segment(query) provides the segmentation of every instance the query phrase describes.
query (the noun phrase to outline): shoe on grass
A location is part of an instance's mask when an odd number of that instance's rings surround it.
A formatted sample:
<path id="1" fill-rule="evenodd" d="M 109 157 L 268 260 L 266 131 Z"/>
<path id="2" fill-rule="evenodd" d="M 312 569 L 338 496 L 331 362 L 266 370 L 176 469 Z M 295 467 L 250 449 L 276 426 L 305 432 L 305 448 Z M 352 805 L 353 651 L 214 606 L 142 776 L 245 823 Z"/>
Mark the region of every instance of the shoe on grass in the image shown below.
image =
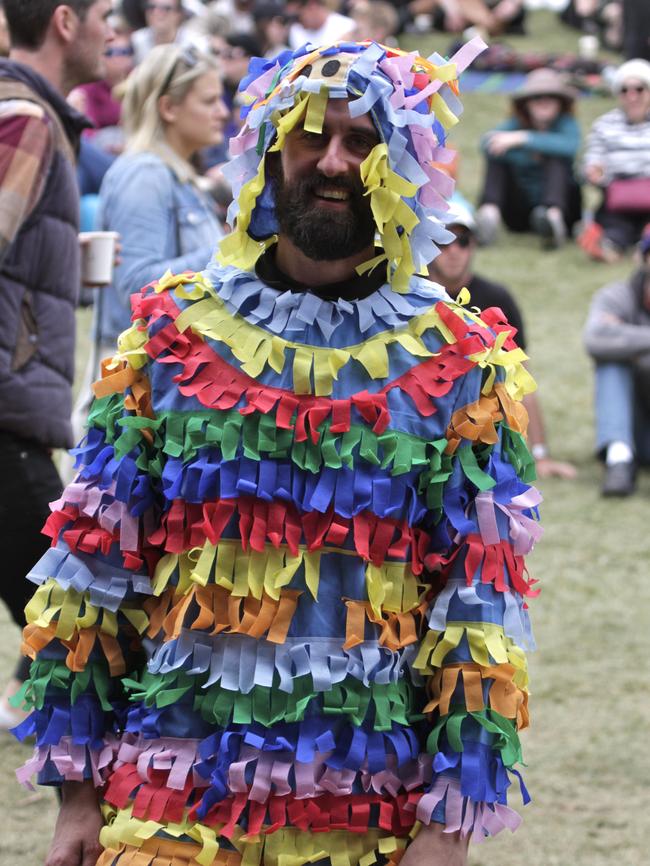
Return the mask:
<path id="1" fill-rule="evenodd" d="M 530 222 L 533 230 L 542 240 L 542 244 L 545 249 L 558 249 L 565 243 L 567 236 L 567 228 L 562 213 L 558 208 L 552 207 L 546 207 L 541 205 L 534 208 L 531 213 Z"/>
<path id="2" fill-rule="evenodd" d="M 625 497 L 630 495 L 634 492 L 635 486 L 635 464 L 631 461 L 619 461 L 605 466 L 605 474 L 602 486 L 602 495 L 606 497 Z"/>
<path id="3" fill-rule="evenodd" d="M 621 258 L 622 252 L 616 244 L 605 236 L 602 226 L 595 222 L 589 222 L 577 238 L 577 243 L 587 254 L 592 260 L 608 263 L 615 263 Z"/>
<path id="4" fill-rule="evenodd" d="M 484 246 L 490 246 L 495 243 L 501 227 L 501 214 L 499 209 L 496 204 L 487 203 L 480 206 L 476 213 L 476 223 L 477 227 L 476 234 L 479 245 Z"/>

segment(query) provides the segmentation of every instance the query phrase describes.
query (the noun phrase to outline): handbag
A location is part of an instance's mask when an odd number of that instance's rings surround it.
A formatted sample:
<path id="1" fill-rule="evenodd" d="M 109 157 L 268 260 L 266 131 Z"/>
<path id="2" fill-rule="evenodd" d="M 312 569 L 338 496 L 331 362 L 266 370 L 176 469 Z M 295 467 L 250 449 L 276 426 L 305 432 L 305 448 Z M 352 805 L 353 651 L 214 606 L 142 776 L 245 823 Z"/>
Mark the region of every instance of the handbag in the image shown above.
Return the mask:
<path id="1" fill-rule="evenodd" d="M 643 177 L 639 178 L 623 178 L 613 180 L 606 189 L 605 200 L 607 210 L 614 212 L 637 212 L 650 211 L 650 177 Z"/>

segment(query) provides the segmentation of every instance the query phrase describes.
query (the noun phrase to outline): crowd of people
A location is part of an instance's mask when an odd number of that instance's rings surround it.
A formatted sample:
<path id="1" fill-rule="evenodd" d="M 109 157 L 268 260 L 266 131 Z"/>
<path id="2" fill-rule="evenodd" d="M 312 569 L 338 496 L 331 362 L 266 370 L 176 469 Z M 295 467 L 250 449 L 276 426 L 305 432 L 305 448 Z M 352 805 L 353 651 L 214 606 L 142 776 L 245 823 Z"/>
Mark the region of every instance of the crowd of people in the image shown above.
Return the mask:
<path id="1" fill-rule="evenodd" d="M 512 291 L 472 269 L 477 246 L 507 243 L 503 230 L 537 233 L 546 251 L 574 242 L 604 267 L 635 251 L 635 273 L 595 295 L 584 337 L 596 371 L 597 448 L 606 465 L 602 495 L 631 495 L 638 464 L 650 460 L 647 387 L 650 352 L 650 61 L 642 49 L 619 65 L 612 81 L 614 107 L 583 132 L 574 116 L 576 93 L 554 69 L 534 69 L 511 98 L 511 114 L 482 137 L 485 177 L 476 209 L 456 194 L 446 209 L 454 167 L 421 106 L 435 93 L 444 118 L 454 113 L 456 96 L 431 64 L 398 51 L 401 31 L 429 27 L 465 34 L 458 73 L 481 47 L 475 36 L 522 31 L 527 18 L 523 0 L 354 0 L 340 4 L 326 0 L 79 0 L 66 4 L 4 0 L 10 38 L 0 69 L 0 202 L 0 297 L 7 324 L 0 338 L 2 523 L 11 574 L 1 591 L 17 625 L 30 610 L 24 641 L 38 672 L 21 659 L 0 705 L 1 726 L 20 718 L 6 700 L 17 691 L 32 708 L 18 735 L 38 737 L 32 768 L 44 784 L 62 785 L 62 812 L 47 866 L 207 858 L 211 842 L 184 826 L 181 843 L 140 834 L 139 817 L 213 814 L 215 824 L 257 821 L 254 807 L 236 799 L 254 783 L 245 765 L 276 751 L 327 755 L 308 780 L 292 764 L 272 770 L 275 789 L 294 799 L 267 807 L 290 827 L 367 830 L 357 861 L 382 849 L 399 861 L 416 814 L 426 828 L 404 854 L 404 866 L 444 855 L 453 866 L 466 864 L 466 836 L 516 824 L 506 804 L 507 769 L 518 755 L 517 728 L 527 723 L 524 646 L 529 644 L 524 557 L 537 537 L 533 475 L 575 478 L 576 469 L 550 455 L 542 412 L 522 356 L 526 328 Z M 79 215 L 89 227 L 120 235 L 112 282 L 94 293 L 93 346 L 77 405 L 72 405 L 75 309 L 80 282 Z M 621 47 L 636 4 L 576 2 L 572 22 L 587 32 L 620 21 Z M 278 643 L 291 646 L 297 670 L 315 658 L 328 643 L 308 691 L 290 705 Z M 428 680 L 426 712 L 440 714 L 441 749 L 428 761 L 411 695 Z M 369 729 L 319 726 L 324 716 L 368 705 L 368 676 L 375 714 Z M 51 452 L 79 443 L 90 412 L 90 433 L 75 450 L 77 473 L 64 492 Z M 184 778 L 161 788 L 141 767 L 163 768 L 147 744 L 156 737 L 169 767 L 187 764 Z M 489 394 L 476 356 L 512 352 L 508 375 L 497 374 Z M 424 564 L 449 581 L 410 607 Z M 482 636 L 442 638 L 450 616 L 486 625 Z M 186 680 L 207 674 L 213 703 L 185 700 Z M 496 664 L 508 667 L 508 685 L 492 689 L 489 723 L 481 678 L 497 678 Z M 415 621 L 426 610 L 432 631 L 415 658 Z M 473 718 L 447 730 L 452 694 Z M 598 188 L 601 200 L 592 217 L 582 208 L 585 185 Z M 353 819 L 335 812 L 347 796 L 366 798 Z M 322 696 L 341 681 L 349 691 L 343 709 Z M 406 545 L 413 549 L 409 583 L 395 574 Z M 487 319 L 457 311 L 465 288 Z M 103 834 L 96 785 L 116 820 Z M 219 722 L 237 746 L 202 740 Z M 315 815 L 296 811 L 327 792 L 333 798 Z M 357 586 L 357 601 L 335 591 L 343 574 Z M 391 811 L 370 826 L 377 793 Z M 53 502 L 51 550 L 40 532 Z M 337 46 L 303 63 L 308 44 Z M 285 718 L 267 752 L 262 732 Z M 119 341 L 121 361 L 98 366 Z M 140 324 L 131 328 L 133 296 L 147 286 L 136 302 Z M 400 826 L 391 849 L 380 831 Z M 401 787 L 419 792 L 406 809 Z M 23 574 L 40 585 L 33 599 Z M 375 655 L 352 657 L 360 643 Z M 403 752 L 415 768 L 403 776 Z"/>

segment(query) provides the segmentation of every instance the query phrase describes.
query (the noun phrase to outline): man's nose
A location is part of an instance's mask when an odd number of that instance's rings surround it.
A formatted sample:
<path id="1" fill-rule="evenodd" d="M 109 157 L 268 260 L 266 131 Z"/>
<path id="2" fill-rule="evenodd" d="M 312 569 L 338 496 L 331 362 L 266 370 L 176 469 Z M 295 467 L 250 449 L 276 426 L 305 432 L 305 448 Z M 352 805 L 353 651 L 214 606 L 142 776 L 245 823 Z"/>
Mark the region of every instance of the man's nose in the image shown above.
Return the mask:
<path id="1" fill-rule="evenodd" d="M 330 177 L 343 174 L 347 171 L 347 164 L 341 140 L 334 136 L 328 142 L 325 151 L 322 155 L 317 165 L 318 170 L 324 175 Z"/>

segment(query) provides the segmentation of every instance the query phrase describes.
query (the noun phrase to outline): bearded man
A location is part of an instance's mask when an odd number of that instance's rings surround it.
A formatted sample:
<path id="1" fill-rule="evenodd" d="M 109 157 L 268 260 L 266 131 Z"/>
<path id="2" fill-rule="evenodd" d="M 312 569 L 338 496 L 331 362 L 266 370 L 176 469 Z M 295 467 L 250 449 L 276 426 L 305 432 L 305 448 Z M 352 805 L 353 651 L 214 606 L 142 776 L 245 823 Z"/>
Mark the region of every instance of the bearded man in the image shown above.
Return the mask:
<path id="1" fill-rule="evenodd" d="M 506 328 L 493 329 L 418 274 L 450 235 L 441 222 L 450 182 L 432 163 L 449 158 L 443 138 L 458 106 L 452 82 L 478 47 L 469 45 L 450 63 L 369 44 L 346 43 L 255 62 L 242 87 L 251 99 L 229 170 L 236 197 L 230 216 L 234 231 L 220 244 L 219 259 L 200 274 L 166 275 L 133 298 L 134 322 L 98 385 L 87 438 L 77 451 L 79 475 L 57 504 L 48 525 L 55 544 L 30 577 L 39 584 L 24 642 L 37 661 L 25 697 L 35 708 L 22 733 L 36 732 L 39 780 L 82 790 L 91 813 L 104 804 L 101 866 L 148 863 L 298 866 L 309 863 L 465 866 L 468 838 L 515 827 L 519 818 L 506 804 L 510 768 L 521 758 L 517 729 L 528 721 L 525 648 L 531 641 L 524 596 L 533 594 L 522 560 L 537 535 L 533 463 L 524 443 L 525 415 L 516 401 L 531 385 Z M 76 865 L 70 841 L 54 841 L 60 862 Z"/>

